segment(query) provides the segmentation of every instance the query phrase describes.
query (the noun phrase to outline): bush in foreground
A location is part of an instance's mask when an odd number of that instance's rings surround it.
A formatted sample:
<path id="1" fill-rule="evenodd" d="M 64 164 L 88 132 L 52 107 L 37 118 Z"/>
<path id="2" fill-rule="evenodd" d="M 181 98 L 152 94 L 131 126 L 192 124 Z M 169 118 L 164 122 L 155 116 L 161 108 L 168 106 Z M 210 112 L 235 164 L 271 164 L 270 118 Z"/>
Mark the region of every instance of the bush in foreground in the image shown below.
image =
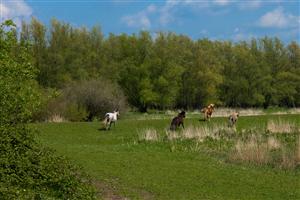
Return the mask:
<path id="1" fill-rule="evenodd" d="M 57 156 L 51 151 L 40 146 L 35 140 L 33 134 L 33 130 L 26 125 L 30 122 L 32 115 L 40 105 L 40 95 L 38 91 L 36 82 L 34 80 L 36 73 L 36 69 L 31 65 L 26 45 L 17 42 L 17 37 L 14 25 L 10 20 L 0 26 L 0 127 L 0 199 L 94 199 L 94 191 L 88 182 L 87 176 L 81 173 L 79 169 L 71 164 L 65 159 Z"/>

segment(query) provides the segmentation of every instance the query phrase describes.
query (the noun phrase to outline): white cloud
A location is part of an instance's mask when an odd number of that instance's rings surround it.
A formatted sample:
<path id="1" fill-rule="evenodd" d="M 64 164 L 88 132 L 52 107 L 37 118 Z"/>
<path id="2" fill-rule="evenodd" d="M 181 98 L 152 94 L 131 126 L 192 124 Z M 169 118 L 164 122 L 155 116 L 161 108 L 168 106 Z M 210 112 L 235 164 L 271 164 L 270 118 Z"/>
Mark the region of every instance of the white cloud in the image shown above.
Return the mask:
<path id="1" fill-rule="evenodd" d="M 31 7 L 24 2 L 26 1 L 22 0 L 14 1 L 2 0 L 0 3 L 1 21 L 3 21 L 9 19 L 13 19 L 15 23 L 19 26 L 22 20 L 28 18 L 32 15 L 33 11 Z"/>
<path id="2" fill-rule="evenodd" d="M 229 0 L 214 0 L 213 3 L 220 6 L 225 6 L 231 3 L 230 2 Z"/>
<path id="3" fill-rule="evenodd" d="M 165 25 L 172 21 L 173 20 L 173 16 L 171 12 L 172 12 L 171 8 L 175 5 L 171 4 L 166 4 L 165 6 L 161 8 L 160 13 L 160 15 L 159 20 L 160 24 Z"/>
<path id="4" fill-rule="evenodd" d="M 146 9 L 141 11 L 136 14 L 132 15 L 129 15 L 122 17 L 121 21 L 127 24 L 127 26 L 131 27 L 135 27 L 144 29 L 148 29 L 151 27 L 151 23 L 149 15 L 154 13 L 158 10 L 157 9 L 155 5 L 149 5 Z"/>
<path id="5" fill-rule="evenodd" d="M 267 13 L 260 18 L 258 22 L 258 25 L 262 27 L 271 28 L 280 28 L 299 27 L 300 25 L 300 18 L 299 16 L 295 16 L 291 14 L 287 13 L 285 13 L 282 7 L 280 7 L 276 9 Z"/>
<path id="6" fill-rule="evenodd" d="M 164 6 L 162 6 L 159 10 L 160 13 L 159 22 L 161 25 L 165 25 L 175 21 L 175 15 L 177 7 L 183 6 L 187 6 L 187 7 L 200 9 L 207 8 L 211 5 L 211 2 L 207 1 L 188 0 L 167 0 Z"/>

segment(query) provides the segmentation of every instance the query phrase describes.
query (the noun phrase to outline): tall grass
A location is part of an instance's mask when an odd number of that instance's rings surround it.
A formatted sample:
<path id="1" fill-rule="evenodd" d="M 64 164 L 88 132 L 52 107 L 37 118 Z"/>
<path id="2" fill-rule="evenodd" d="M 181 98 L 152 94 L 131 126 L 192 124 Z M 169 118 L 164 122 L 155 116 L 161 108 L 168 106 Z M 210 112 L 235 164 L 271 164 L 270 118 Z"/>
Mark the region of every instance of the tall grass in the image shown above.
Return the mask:
<path id="1" fill-rule="evenodd" d="M 155 129 L 151 128 L 146 128 L 148 129 L 143 129 L 139 134 L 139 141 L 158 141 L 159 139 L 159 134 Z"/>
<path id="2" fill-rule="evenodd" d="M 262 139 L 262 135 L 253 135 L 248 139 L 243 142 L 240 138 L 236 143 L 233 150 L 229 155 L 229 160 L 234 161 L 250 163 L 259 165 L 268 164 L 277 167 L 285 169 L 293 169 L 299 165 L 300 165 L 300 141 L 298 143 L 295 149 L 296 150 L 292 150 L 283 145 L 279 140 L 272 136 L 266 139 Z M 300 140 L 300 136 L 299 139 Z"/>
<path id="3" fill-rule="evenodd" d="M 236 143 L 234 150 L 230 155 L 230 159 L 234 161 L 240 161 L 252 163 L 262 164 L 266 164 L 270 162 L 270 157 L 268 153 L 269 147 L 268 148 L 268 143 L 264 143 L 260 142 L 258 137 L 256 135 L 252 135 L 251 138 L 245 141 L 238 140 Z"/>
<path id="4" fill-rule="evenodd" d="M 67 120 L 65 118 L 58 114 L 54 114 L 50 116 L 49 116 L 47 120 L 45 121 L 48 122 L 54 122 L 57 123 L 64 122 Z"/>
<path id="5" fill-rule="evenodd" d="M 257 127 L 253 127 L 253 129 L 244 129 L 238 132 L 233 128 L 228 127 L 227 124 L 207 124 L 200 126 L 191 126 L 179 131 L 173 131 L 165 130 L 164 140 L 172 142 L 172 152 L 176 149 L 186 151 L 201 151 L 201 147 L 209 148 L 210 152 L 218 152 L 227 157 L 229 161 L 241 163 L 240 162 L 250 163 L 258 165 L 268 165 L 285 169 L 293 169 L 299 165 L 300 165 L 300 141 L 299 128 L 293 123 L 280 120 L 274 121 L 272 120 L 267 122 L 267 126 L 266 129 Z M 162 138 L 155 128 L 148 128 L 139 132 L 139 141 L 163 141 Z M 293 146 L 289 142 L 285 141 L 285 137 L 293 138 Z M 195 142 L 189 143 L 180 143 L 185 140 L 192 140 Z M 278 133 L 294 133 L 296 134 L 283 135 Z M 299 139 L 298 143 L 294 139 L 295 135 Z M 221 151 L 225 150 L 225 154 Z M 179 141 L 174 143 L 174 140 Z"/>
<path id="6" fill-rule="evenodd" d="M 173 139 L 177 139 L 179 138 L 183 140 L 186 139 L 195 139 L 199 142 L 203 142 L 205 138 L 210 138 L 218 140 L 224 134 L 228 135 L 233 134 L 234 134 L 234 129 L 229 128 L 224 124 L 217 124 L 219 125 L 209 126 L 190 126 L 185 129 L 179 134 L 175 132 L 169 131 L 171 132 L 167 132 L 168 139 L 172 140 Z"/>
<path id="7" fill-rule="evenodd" d="M 273 120 L 269 120 L 267 124 L 267 131 L 273 133 L 290 133 L 297 132 L 298 130 L 298 129 L 295 124 L 294 124 L 290 122 L 285 122 L 280 119 L 275 121 Z"/>

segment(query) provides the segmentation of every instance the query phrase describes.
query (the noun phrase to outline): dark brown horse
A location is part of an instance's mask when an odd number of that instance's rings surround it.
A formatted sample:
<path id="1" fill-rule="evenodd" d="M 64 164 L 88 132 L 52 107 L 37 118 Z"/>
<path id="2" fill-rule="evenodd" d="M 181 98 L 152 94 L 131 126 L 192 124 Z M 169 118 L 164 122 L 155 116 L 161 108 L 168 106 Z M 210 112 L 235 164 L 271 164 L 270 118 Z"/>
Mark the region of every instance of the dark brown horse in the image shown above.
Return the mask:
<path id="1" fill-rule="evenodd" d="M 184 121 L 185 115 L 185 111 L 183 111 L 179 113 L 177 117 L 173 118 L 172 122 L 171 123 L 170 130 L 175 131 L 177 127 L 179 127 L 181 124 L 184 129 L 183 119 Z"/>

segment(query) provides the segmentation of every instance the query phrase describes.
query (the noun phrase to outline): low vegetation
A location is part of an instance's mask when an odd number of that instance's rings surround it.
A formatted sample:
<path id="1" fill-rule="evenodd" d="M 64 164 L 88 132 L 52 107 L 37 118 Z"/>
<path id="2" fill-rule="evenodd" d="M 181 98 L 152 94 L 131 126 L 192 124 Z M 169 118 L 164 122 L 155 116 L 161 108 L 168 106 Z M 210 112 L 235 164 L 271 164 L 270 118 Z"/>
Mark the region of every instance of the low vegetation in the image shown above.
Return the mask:
<path id="1" fill-rule="evenodd" d="M 267 131 L 268 123 L 281 120 L 282 125 L 291 124 L 296 127 L 300 127 L 299 115 L 280 115 L 240 116 L 235 129 L 227 127 L 227 118 L 221 117 L 215 117 L 209 122 L 199 121 L 199 115 L 189 114 L 185 120 L 185 129 L 180 128 L 176 131 L 169 131 L 170 124 L 172 117 L 162 114 L 155 114 L 155 119 L 149 114 L 146 119 L 143 114 L 131 114 L 118 120 L 115 127 L 109 131 L 102 131 L 100 122 L 88 123 L 35 124 L 43 132 L 39 137 L 42 143 L 56 149 L 60 154 L 65 155 L 84 168 L 90 175 L 110 186 L 119 197 L 134 199 L 262 199 L 268 198 L 277 199 L 287 198 L 294 199 L 300 198 L 299 183 L 299 132 L 279 133 Z"/>
<path id="2" fill-rule="evenodd" d="M 266 128 L 256 128 L 239 132 L 234 128 L 230 128 L 225 124 L 197 126 L 190 126 L 178 132 L 166 130 L 166 135 L 160 134 L 157 130 L 149 128 L 139 133 L 139 140 L 163 142 L 169 141 L 173 142 L 175 140 L 179 142 L 186 140 L 193 140 L 192 147 L 194 144 L 195 148 L 190 148 L 194 151 L 197 150 L 202 151 L 203 149 L 197 147 L 202 146 L 206 146 L 211 151 L 222 153 L 227 152 L 226 160 L 234 162 L 242 162 L 260 165 L 268 165 L 280 168 L 290 169 L 294 169 L 300 164 L 298 161 L 299 148 L 300 148 L 297 138 L 300 138 L 299 126 L 297 126 L 293 123 L 280 120 L 268 120 Z"/>
<path id="3" fill-rule="evenodd" d="M 35 130 L 27 126 L 32 117 L 32 113 L 36 111 L 40 104 L 40 96 L 37 84 L 34 79 L 36 75 L 36 69 L 30 64 L 27 46 L 26 44 L 19 45 L 17 42 L 15 27 L 11 20 L 0 25 L 0 67 L 0 136 L 0 199 L 95 199 L 95 191 L 89 182 L 88 176 L 81 170 L 66 159 L 38 143 L 35 139 Z M 17 53 L 14 51 L 18 49 Z"/>
<path id="4" fill-rule="evenodd" d="M 38 111 L 34 115 L 34 121 L 48 121 L 52 122 L 59 121 L 89 121 L 102 119 L 106 113 L 118 109 L 123 113 L 126 109 L 127 105 L 126 103 L 126 99 L 124 95 L 117 85 L 112 84 L 110 81 L 97 79 L 97 80 L 82 81 L 75 84 L 71 84 L 67 86 L 62 90 L 48 91 L 49 98 L 45 98 L 42 105 L 40 106 Z"/>

